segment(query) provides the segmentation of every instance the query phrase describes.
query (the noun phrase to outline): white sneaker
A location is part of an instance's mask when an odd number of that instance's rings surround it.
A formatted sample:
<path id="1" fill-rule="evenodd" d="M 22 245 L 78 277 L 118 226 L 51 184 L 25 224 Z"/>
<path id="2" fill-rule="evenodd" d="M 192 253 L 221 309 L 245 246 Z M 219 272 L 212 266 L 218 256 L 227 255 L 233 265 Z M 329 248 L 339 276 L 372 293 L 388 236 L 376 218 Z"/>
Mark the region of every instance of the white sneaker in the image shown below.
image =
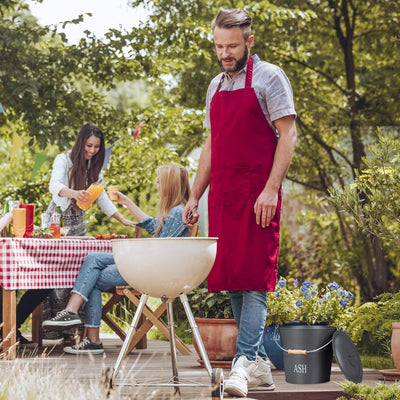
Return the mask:
<path id="1" fill-rule="evenodd" d="M 234 396 L 243 397 L 247 396 L 248 390 L 248 382 L 250 379 L 250 375 L 257 367 L 256 361 L 251 361 L 247 360 L 246 356 L 242 355 L 236 361 L 232 368 L 228 379 L 224 383 L 224 390 L 229 394 Z"/>
<path id="2" fill-rule="evenodd" d="M 249 379 L 248 383 L 248 387 L 253 389 L 258 387 L 264 390 L 273 390 L 276 388 L 273 381 L 271 371 L 271 365 L 269 360 L 263 360 L 261 357 L 257 356 L 255 363 L 256 363 L 256 368 L 252 372 Z"/>

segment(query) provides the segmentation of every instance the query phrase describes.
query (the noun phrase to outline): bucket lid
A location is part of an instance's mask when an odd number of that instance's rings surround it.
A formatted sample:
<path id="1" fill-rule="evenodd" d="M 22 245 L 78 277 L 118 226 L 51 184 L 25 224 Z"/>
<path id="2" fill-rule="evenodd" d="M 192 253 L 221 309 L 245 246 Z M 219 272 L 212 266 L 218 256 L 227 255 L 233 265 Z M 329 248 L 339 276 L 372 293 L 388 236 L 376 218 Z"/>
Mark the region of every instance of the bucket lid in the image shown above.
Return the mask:
<path id="1" fill-rule="evenodd" d="M 361 383 L 363 374 L 362 365 L 358 352 L 355 346 L 349 336 L 343 331 L 337 331 L 333 334 L 333 338 L 332 342 L 334 354 L 340 368 L 346 378 L 351 381 L 355 383 Z"/>

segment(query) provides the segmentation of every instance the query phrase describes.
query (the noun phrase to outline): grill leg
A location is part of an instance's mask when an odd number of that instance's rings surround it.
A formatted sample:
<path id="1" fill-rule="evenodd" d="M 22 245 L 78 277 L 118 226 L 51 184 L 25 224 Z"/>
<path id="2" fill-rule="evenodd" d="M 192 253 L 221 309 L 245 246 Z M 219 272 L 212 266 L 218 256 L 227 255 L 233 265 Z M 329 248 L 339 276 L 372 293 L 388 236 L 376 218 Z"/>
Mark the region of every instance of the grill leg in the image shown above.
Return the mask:
<path id="1" fill-rule="evenodd" d="M 119 371 L 121 363 L 126 354 L 128 350 L 134 334 L 136 331 L 139 321 L 148 298 L 148 294 L 142 294 L 140 298 L 140 302 L 134 315 L 134 317 L 123 344 L 119 354 L 114 368 L 113 377 L 114 378 L 116 377 Z"/>
<path id="2" fill-rule="evenodd" d="M 180 299 L 183 305 L 185 311 L 194 336 L 196 340 L 200 353 L 206 369 L 210 377 L 214 374 L 207 354 L 201 337 L 196 323 L 191 310 L 186 294 L 180 294 Z"/>
<path id="3" fill-rule="evenodd" d="M 174 394 L 180 395 L 179 381 L 177 365 L 176 345 L 175 338 L 174 324 L 173 309 L 172 300 L 168 301 L 167 299 L 167 308 L 168 324 L 170 336 L 170 341 L 171 357 L 173 377 L 174 389 Z M 164 301 L 166 299 L 161 299 Z"/>

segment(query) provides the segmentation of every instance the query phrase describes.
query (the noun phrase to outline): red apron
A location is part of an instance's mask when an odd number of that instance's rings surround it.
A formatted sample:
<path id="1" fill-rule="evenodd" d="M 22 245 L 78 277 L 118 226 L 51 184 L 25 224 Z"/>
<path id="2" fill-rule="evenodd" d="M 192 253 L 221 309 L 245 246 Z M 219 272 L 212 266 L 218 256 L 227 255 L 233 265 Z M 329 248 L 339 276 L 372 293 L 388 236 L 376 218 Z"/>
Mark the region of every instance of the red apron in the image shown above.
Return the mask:
<path id="1" fill-rule="evenodd" d="M 277 278 L 277 261 L 279 249 L 279 227 L 281 204 L 281 193 L 280 189 L 276 213 L 269 227 L 264 228 L 256 224 L 256 217 L 254 213 L 254 205 L 259 195 L 264 188 L 272 167 L 277 139 L 275 133 L 267 121 L 252 86 L 253 59 L 250 55 L 247 68 L 245 89 L 230 91 L 220 91 L 221 81 L 210 105 L 211 135 L 211 163 L 210 184 L 208 201 L 209 207 L 209 236 L 218 237 L 217 257 L 212 270 L 208 277 L 208 291 L 238 290 L 274 291 Z"/>

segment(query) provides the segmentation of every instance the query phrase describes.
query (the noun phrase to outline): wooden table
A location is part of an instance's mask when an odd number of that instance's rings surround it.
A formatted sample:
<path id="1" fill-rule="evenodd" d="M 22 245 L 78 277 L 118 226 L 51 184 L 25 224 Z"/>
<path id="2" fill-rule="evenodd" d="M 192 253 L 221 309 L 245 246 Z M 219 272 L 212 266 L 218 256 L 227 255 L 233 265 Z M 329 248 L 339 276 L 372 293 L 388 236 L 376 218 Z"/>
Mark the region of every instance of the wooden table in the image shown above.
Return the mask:
<path id="1" fill-rule="evenodd" d="M 105 240 L 86 239 L 77 237 L 71 238 L 66 237 L 61 239 L 9 238 L 0 238 L 0 284 L 2 288 L 3 326 L 3 350 L 9 359 L 14 359 L 16 355 L 16 290 L 20 289 L 67 288 L 72 288 L 82 263 L 87 254 L 95 252 L 112 252 L 112 246 L 111 241 Z"/>

